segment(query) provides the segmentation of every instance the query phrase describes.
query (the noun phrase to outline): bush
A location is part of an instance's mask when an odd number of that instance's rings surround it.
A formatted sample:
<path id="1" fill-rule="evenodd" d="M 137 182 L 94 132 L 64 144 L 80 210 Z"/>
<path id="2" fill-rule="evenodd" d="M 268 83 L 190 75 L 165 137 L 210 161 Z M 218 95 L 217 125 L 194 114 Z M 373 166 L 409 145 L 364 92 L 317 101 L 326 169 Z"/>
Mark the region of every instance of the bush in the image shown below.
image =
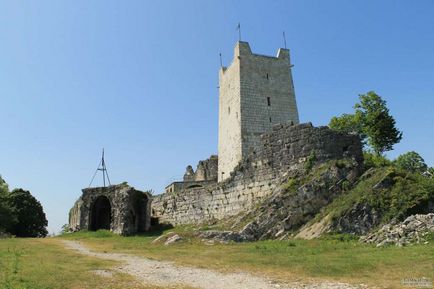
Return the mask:
<path id="1" fill-rule="evenodd" d="M 370 152 L 365 152 L 363 153 L 364 157 L 364 164 L 366 169 L 373 168 L 377 168 L 390 166 L 392 163 L 391 161 L 382 155 L 375 154 Z"/>
<path id="2" fill-rule="evenodd" d="M 304 166 L 307 172 L 310 172 L 315 164 L 316 160 L 317 160 L 316 155 L 314 151 L 313 150 L 307 158 Z"/>
<path id="3" fill-rule="evenodd" d="M 411 151 L 401 155 L 394 161 L 394 165 L 399 169 L 413 173 L 423 173 L 427 171 L 428 167 L 423 159 L 417 152 Z"/>

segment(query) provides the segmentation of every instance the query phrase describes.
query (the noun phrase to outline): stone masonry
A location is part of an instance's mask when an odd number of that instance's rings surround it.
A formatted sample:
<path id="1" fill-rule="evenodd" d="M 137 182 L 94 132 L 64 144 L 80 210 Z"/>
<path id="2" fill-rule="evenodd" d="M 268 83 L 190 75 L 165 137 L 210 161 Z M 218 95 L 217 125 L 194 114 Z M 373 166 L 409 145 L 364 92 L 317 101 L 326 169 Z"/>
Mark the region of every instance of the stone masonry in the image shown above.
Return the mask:
<path id="1" fill-rule="evenodd" d="M 280 48 L 276 57 L 253 54 L 248 43 L 239 41 L 236 45 L 232 64 L 228 67 L 221 67 L 219 75 L 219 134 L 218 153 L 219 157 L 218 172 L 218 180 L 222 181 L 228 178 L 235 167 L 253 150 L 257 150 L 260 145 L 260 136 L 271 129 L 274 124 L 291 121 L 296 125 L 299 121 L 298 112 L 296 102 L 292 77 L 289 50 Z"/>
<path id="2" fill-rule="evenodd" d="M 183 178 L 183 181 L 176 181 L 166 186 L 165 191 L 167 193 L 171 193 L 190 188 L 206 186 L 217 182 L 218 156 L 212 154 L 209 159 L 199 161 L 195 172 L 191 165 L 187 166 L 186 171 Z"/>
<path id="3" fill-rule="evenodd" d="M 113 185 L 106 187 L 99 187 L 83 189 L 82 195 L 75 203 L 69 214 L 69 228 L 71 231 L 108 229 L 117 234 L 128 235 L 149 230 L 150 226 L 151 206 L 151 196 L 149 193 L 136 190 L 125 183 L 117 185 Z"/>
<path id="4" fill-rule="evenodd" d="M 314 127 L 309 123 L 296 125 L 289 123 L 275 125 L 270 132 L 261 135 L 261 145 L 258 150 L 250 153 L 235 169 L 225 181 L 202 187 L 197 187 L 160 195 L 154 197 L 152 208 L 154 217 L 158 218 L 160 223 L 169 223 L 173 225 L 199 223 L 226 218 L 250 209 L 266 197 L 280 184 L 280 180 L 291 171 L 304 169 L 307 161 L 312 161 L 316 164 L 338 159 L 349 158 L 360 164 L 363 162 L 363 158 L 361 142 L 357 136 L 338 133 L 326 127 Z"/>
<path id="5" fill-rule="evenodd" d="M 218 165 L 218 155 L 212 155 L 209 159 L 200 161 L 199 162 L 195 172 L 190 165 L 186 168 L 186 171 L 183 178 L 184 182 L 199 181 L 217 181 Z"/>

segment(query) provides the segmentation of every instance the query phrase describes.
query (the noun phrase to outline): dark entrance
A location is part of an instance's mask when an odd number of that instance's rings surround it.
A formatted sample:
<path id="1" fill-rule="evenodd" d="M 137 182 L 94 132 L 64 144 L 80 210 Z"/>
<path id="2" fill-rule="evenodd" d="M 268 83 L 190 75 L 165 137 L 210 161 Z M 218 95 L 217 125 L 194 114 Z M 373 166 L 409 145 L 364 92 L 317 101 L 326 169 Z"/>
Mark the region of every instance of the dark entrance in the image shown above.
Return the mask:
<path id="1" fill-rule="evenodd" d="M 104 196 L 99 196 L 94 202 L 92 206 L 91 215 L 91 227 L 90 229 L 94 231 L 101 229 L 105 229 L 110 230 L 111 220 L 112 219 L 111 212 L 111 207 L 110 202 L 108 198 Z"/>
<path id="2" fill-rule="evenodd" d="M 132 200 L 129 215 L 129 223 L 128 225 L 129 229 L 129 233 L 145 232 L 146 226 L 146 222 L 147 208 L 148 198 L 143 192 L 137 192 L 132 196 Z"/>

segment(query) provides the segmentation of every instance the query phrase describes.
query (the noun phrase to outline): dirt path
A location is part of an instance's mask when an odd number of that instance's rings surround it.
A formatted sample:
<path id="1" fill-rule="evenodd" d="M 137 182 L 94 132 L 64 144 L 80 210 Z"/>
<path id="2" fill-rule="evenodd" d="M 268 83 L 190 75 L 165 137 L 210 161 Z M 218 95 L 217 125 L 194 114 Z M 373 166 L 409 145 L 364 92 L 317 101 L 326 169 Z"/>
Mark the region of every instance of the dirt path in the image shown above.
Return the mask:
<path id="1" fill-rule="evenodd" d="M 125 254 L 111 253 L 100 253 L 91 251 L 79 242 L 62 240 L 66 247 L 82 254 L 103 259 L 113 260 L 122 262 L 122 265 L 115 267 L 114 270 L 132 275 L 145 284 L 153 284 L 165 287 L 177 285 L 182 285 L 196 288 L 211 289 L 274 289 L 278 288 L 283 289 L 351 289 L 368 288 L 363 285 L 352 285 L 341 283 L 333 283 L 327 282 L 312 284 L 293 283 L 287 284 L 278 284 L 269 279 L 252 275 L 247 273 L 231 273 L 227 274 L 209 270 L 183 266 L 178 266 L 171 262 L 150 260 L 150 259 Z"/>

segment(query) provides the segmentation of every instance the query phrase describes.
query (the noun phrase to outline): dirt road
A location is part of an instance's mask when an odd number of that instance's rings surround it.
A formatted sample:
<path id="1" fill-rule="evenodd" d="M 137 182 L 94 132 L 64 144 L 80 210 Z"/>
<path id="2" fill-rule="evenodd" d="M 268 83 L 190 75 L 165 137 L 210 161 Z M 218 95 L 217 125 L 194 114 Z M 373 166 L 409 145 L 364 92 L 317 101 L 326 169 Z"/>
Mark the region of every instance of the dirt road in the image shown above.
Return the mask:
<path id="1" fill-rule="evenodd" d="M 151 260 L 146 258 L 124 254 L 114 253 L 100 253 L 91 251 L 81 243 L 73 241 L 69 241 L 63 240 L 66 247 L 85 255 L 103 259 L 120 261 L 121 265 L 112 269 L 116 271 L 129 274 L 133 276 L 145 284 L 154 284 L 160 286 L 169 287 L 176 285 L 207 289 L 274 289 L 278 288 L 283 289 L 353 289 L 368 288 L 363 285 L 352 285 L 341 283 L 324 282 L 312 284 L 296 283 L 283 284 L 274 282 L 270 279 L 264 277 L 254 276 L 248 273 L 225 273 L 204 269 L 176 265 L 171 262 Z"/>

